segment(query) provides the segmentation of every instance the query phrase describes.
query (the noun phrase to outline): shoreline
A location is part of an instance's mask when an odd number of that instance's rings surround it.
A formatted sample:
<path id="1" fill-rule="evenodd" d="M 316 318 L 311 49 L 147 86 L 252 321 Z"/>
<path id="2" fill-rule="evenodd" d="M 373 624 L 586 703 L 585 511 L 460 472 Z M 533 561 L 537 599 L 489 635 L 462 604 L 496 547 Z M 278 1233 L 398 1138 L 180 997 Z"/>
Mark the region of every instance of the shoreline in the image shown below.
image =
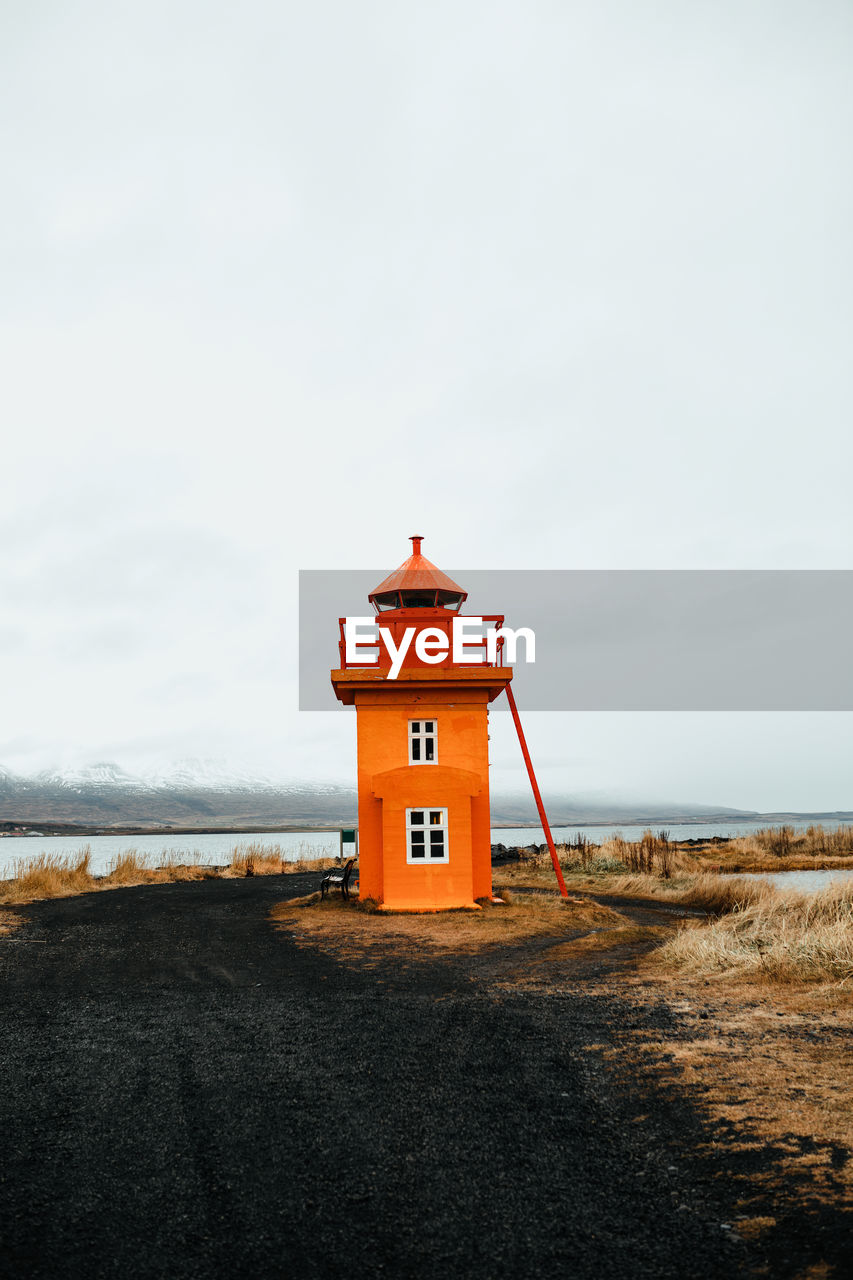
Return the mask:
<path id="1" fill-rule="evenodd" d="M 242 824 L 237 826 L 223 824 L 203 825 L 158 824 L 145 826 L 140 824 L 105 825 L 52 822 L 23 821 L 12 818 L 0 820 L 0 838 L 32 838 L 122 836 L 156 836 L 337 833 L 342 829 L 358 829 L 358 818 L 319 824 L 308 821 L 302 822 Z M 551 828 L 588 829 L 605 829 L 625 827 L 659 828 L 669 826 L 690 827 L 711 825 L 737 827 L 781 826 L 792 822 L 802 823 L 846 825 L 853 822 L 853 811 L 822 812 L 761 813 L 741 816 L 713 813 L 695 816 L 666 815 L 649 817 L 637 816 L 564 821 L 557 817 L 548 819 Z M 539 820 L 494 822 L 490 831 L 515 830 L 543 831 Z M 678 844 L 724 842 L 737 837 L 715 836 L 672 842 Z"/>

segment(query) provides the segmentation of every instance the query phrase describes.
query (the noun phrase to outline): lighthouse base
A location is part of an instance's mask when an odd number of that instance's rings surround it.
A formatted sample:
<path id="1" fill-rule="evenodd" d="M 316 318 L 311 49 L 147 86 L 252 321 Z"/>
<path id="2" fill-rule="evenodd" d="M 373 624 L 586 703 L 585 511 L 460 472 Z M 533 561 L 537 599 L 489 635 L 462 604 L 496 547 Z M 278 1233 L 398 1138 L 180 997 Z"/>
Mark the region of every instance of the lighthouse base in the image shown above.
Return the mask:
<path id="1" fill-rule="evenodd" d="M 408 906 L 381 903 L 376 905 L 379 912 L 394 914 L 438 914 L 455 911 L 477 911 L 482 909 L 479 903 L 472 902 L 455 905 L 439 906 L 420 906 L 416 905 Z"/>

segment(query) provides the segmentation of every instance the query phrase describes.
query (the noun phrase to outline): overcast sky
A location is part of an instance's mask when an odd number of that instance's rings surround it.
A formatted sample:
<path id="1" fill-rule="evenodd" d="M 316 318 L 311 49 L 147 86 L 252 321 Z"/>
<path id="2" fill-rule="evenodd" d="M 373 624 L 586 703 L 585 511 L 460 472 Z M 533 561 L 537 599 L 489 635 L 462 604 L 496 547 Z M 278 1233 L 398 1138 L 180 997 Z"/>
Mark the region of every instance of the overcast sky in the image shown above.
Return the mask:
<path id="1" fill-rule="evenodd" d="M 851 164 L 853 9 L 845 0 L 679 0 L 342 3 L 35 0 L 3 8 L 0 32 L 2 427 L 0 522 L 0 763 L 18 772 L 111 759 L 134 771 L 201 756 L 278 776 L 354 780 L 354 715 L 296 712 L 296 576 L 299 568 L 393 568 L 406 556 L 408 534 L 425 534 L 424 553 L 445 568 L 851 568 Z M 527 717 L 530 742 L 544 782 L 569 794 L 599 792 L 763 808 L 853 808 L 853 718 L 849 715 L 539 715 Z M 525 782 L 508 716 L 493 716 L 494 782 L 519 787 Z"/>

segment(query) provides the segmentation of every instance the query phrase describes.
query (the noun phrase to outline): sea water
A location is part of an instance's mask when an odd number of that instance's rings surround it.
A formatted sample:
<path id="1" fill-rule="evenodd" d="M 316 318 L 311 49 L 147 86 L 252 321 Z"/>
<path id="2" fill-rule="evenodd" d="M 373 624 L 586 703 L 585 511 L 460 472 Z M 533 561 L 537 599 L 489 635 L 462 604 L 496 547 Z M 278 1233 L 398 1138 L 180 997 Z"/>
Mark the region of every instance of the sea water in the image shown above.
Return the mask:
<path id="1" fill-rule="evenodd" d="M 87 845 L 91 851 L 90 871 L 95 875 L 105 875 L 118 856 L 133 849 L 155 866 L 167 859 L 202 865 L 224 865 L 230 862 L 235 849 L 252 843 L 280 849 L 285 862 L 306 859 L 337 859 L 340 848 L 339 829 L 295 832 L 239 832 L 192 834 L 171 833 L 139 835 L 63 836 L 16 836 L 0 838 L 0 879 L 13 875 L 19 862 L 45 852 L 71 858 Z M 766 820 L 750 823 L 626 824 L 607 826 L 559 826 L 551 829 L 556 843 L 569 843 L 582 836 L 598 845 L 618 834 L 628 841 L 637 841 L 650 826 L 653 830 L 666 829 L 671 840 L 748 836 L 768 824 Z M 851 877 L 853 871 L 807 871 L 757 873 L 778 884 L 809 891 L 819 889 L 832 880 Z M 491 842 L 509 847 L 545 844 L 544 831 L 538 827 L 504 827 L 492 829 Z M 786 823 L 798 831 L 812 825 L 811 819 Z"/>
<path id="2" fill-rule="evenodd" d="M 338 858 L 340 843 L 339 830 L 277 833 L 238 832 L 194 834 L 169 833 L 152 835 L 46 836 L 5 837 L 0 840 L 0 879 L 13 876 L 22 859 L 26 860 L 43 853 L 72 858 L 88 845 L 91 851 L 90 872 L 95 875 L 105 875 L 121 854 L 134 850 L 155 866 L 167 860 L 200 865 L 227 865 L 236 849 L 251 843 L 280 849 L 286 861 L 321 858 Z"/>

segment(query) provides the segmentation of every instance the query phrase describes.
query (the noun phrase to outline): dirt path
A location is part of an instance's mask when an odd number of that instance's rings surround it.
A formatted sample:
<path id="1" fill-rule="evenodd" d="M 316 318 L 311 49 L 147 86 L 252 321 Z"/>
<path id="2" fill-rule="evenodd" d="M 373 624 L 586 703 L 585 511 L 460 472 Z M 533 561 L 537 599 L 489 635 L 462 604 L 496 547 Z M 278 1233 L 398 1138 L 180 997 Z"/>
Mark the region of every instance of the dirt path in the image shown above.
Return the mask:
<path id="1" fill-rule="evenodd" d="M 614 952 L 565 955 L 558 985 L 535 985 L 536 943 L 520 943 L 510 954 L 423 958 L 405 965 L 391 952 L 370 968 L 303 946 L 268 920 L 272 904 L 315 887 L 310 875 L 148 886 L 35 904 L 20 909 L 28 923 L 0 943 L 0 1271 L 3 1277 L 333 1277 L 471 1278 L 793 1276 L 847 1274 L 845 1223 L 796 1211 L 759 1246 L 733 1232 L 732 1152 L 672 1082 L 639 1073 L 609 1053 L 627 1027 L 671 1034 L 673 1017 L 664 1001 L 623 1001 L 612 978 L 649 944 L 641 933 Z M 662 923 L 656 905 L 630 903 L 638 929 Z"/>

